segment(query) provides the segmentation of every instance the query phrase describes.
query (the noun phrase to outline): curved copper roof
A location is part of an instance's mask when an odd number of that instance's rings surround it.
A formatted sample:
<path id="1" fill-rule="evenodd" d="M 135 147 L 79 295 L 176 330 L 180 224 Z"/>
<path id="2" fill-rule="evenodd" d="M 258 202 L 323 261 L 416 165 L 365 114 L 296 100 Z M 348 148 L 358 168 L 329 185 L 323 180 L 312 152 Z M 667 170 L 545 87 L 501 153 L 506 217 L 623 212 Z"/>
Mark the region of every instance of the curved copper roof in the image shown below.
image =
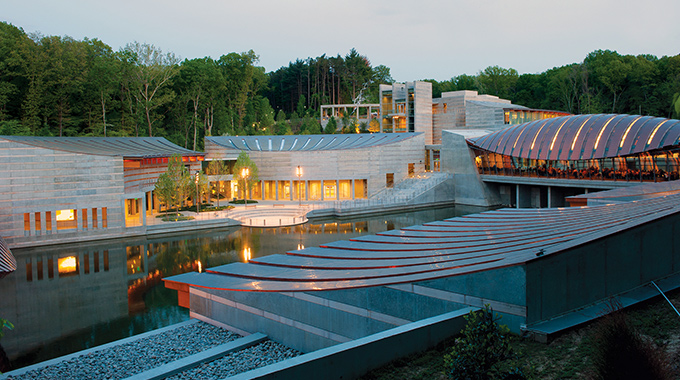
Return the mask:
<path id="1" fill-rule="evenodd" d="M 212 268 L 203 273 L 191 272 L 163 279 L 167 283 L 183 284 L 198 288 L 261 292 L 332 290 L 379 286 L 424 281 L 517 265 L 559 253 L 577 246 L 680 212 L 680 195 L 673 194 L 637 201 L 588 207 L 533 209 L 501 209 L 393 230 L 290 252 L 251 259 L 248 263 L 234 263 Z"/>
<path id="2" fill-rule="evenodd" d="M 589 115 L 576 115 L 539 120 L 509 127 L 484 136 L 468 140 L 473 146 L 496 153 L 520 158 L 548 160 L 583 160 L 616 157 L 669 147 L 680 143 L 680 120 L 646 116 L 611 114 L 593 114 Z"/>
<path id="3" fill-rule="evenodd" d="M 395 143 L 412 138 L 421 133 L 373 133 L 371 134 L 342 134 L 318 135 L 261 136 L 225 136 L 205 137 L 206 141 L 229 149 L 249 151 L 265 151 L 269 152 L 302 151 L 336 150 L 365 148 Z"/>

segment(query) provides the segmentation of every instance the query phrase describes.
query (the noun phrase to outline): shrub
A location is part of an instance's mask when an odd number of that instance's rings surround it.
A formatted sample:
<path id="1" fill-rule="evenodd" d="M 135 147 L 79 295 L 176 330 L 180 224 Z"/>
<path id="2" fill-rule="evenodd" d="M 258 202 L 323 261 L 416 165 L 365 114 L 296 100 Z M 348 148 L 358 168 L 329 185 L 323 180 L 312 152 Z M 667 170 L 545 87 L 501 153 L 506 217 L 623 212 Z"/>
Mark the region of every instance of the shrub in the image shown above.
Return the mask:
<path id="1" fill-rule="evenodd" d="M 615 310 L 602 318 L 595 327 L 593 333 L 593 353 L 592 357 L 593 369 L 592 377 L 596 379 L 669 379 L 673 378 L 673 372 L 670 361 L 666 352 L 662 347 L 657 347 L 650 339 L 646 339 L 635 329 L 621 310 Z"/>
<path id="2" fill-rule="evenodd" d="M 517 364 L 517 358 L 510 346 L 510 334 L 508 326 L 496 324 L 501 316 L 494 316 L 493 310 L 486 304 L 485 309 L 472 312 L 466 316 L 467 323 L 462 333 L 462 337 L 457 339 L 449 354 L 445 355 L 444 359 L 450 378 L 458 380 L 513 379 L 526 379 L 522 370 Z"/>

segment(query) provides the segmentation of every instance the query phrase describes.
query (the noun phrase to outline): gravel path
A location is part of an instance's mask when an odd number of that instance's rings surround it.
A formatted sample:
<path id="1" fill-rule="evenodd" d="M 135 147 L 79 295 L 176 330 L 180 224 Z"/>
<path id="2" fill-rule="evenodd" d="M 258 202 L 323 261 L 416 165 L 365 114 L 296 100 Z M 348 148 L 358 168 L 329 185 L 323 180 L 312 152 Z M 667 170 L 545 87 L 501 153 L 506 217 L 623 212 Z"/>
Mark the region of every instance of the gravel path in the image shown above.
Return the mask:
<path id="1" fill-rule="evenodd" d="M 30 371 L 22 375 L 7 377 L 14 380 L 35 379 L 121 379 L 159 366 L 228 342 L 241 337 L 229 331 L 203 322 L 198 322 L 128 343 L 73 358 L 54 365 Z"/>
<path id="2" fill-rule="evenodd" d="M 259 344 L 243 350 L 229 354 L 224 357 L 211 362 L 205 363 L 195 368 L 165 379 L 168 380 L 180 380 L 203 379 L 209 380 L 216 379 L 222 379 L 257 368 L 265 366 L 300 355 L 302 354 L 295 350 L 282 345 L 273 341 L 265 341 Z"/>

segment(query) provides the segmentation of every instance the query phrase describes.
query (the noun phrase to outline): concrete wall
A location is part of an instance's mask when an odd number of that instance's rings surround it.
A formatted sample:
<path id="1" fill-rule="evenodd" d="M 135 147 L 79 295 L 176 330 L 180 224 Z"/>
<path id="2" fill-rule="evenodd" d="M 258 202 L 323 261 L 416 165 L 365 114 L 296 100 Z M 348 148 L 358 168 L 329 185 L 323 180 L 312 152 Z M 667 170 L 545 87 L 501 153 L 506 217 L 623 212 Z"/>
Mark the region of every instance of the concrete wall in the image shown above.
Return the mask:
<path id="1" fill-rule="evenodd" d="M 414 127 L 414 132 L 423 132 L 425 139 L 425 144 L 433 144 L 433 135 L 432 100 L 432 83 L 417 81 L 412 84 L 414 95 L 414 114 L 415 118 Z"/>
<path id="2" fill-rule="evenodd" d="M 504 116 L 503 105 L 510 105 L 511 101 L 488 95 L 480 95 L 475 91 L 455 91 L 442 93 L 440 98 L 431 99 L 434 107 L 433 122 L 433 144 L 442 144 L 442 131 L 449 129 L 489 129 L 504 125 Z M 490 103 L 486 107 L 483 102 Z"/>
<path id="3" fill-rule="evenodd" d="M 651 281 L 680 271 L 680 242 L 677 237 L 680 232 L 680 215 L 676 214 L 629 230 L 624 230 L 606 237 L 568 250 L 558 254 L 552 254 L 532 260 L 526 264 L 527 278 L 527 291 L 528 323 L 534 323 L 566 312 L 649 283 Z"/>
<path id="4" fill-rule="evenodd" d="M 271 152 L 265 151 L 248 151 L 249 157 L 254 161 L 258 168 L 260 180 L 297 181 L 295 170 L 298 165 L 303 168 L 303 181 L 367 179 L 368 197 L 385 188 L 387 173 L 393 173 L 395 184 L 408 176 L 408 164 L 413 162 L 416 172 L 424 170 L 424 134 L 418 134 L 401 142 L 358 149 L 303 151 Z M 206 139 L 206 159 L 235 160 L 241 151 L 226 148 L 210 143 Z"/>
<path id="5" fill-rule="evenodd" d="M 454 177 L 455 199 L 457 204 L 461 204 L 487 207 L 501 204 L 499 197 L 481 180 L 471 151 L 468 147 L 464 137 L 452 131 L 443 131 L 442 147 L 440 156 L 441 164 L 441 171 L 453 173 Z"/>
<path id="6" fill-rule="evenodd" d="M 462 330 L 466 323 L 465 316 L 475 308 L 468 308 L 430 318 L 369 336 L 350 342 L 338 345 L 290 359 L 279 363 L 234 376 L 233 380 L 260 379 L 325 379 L 329 380 L 352 379 L 363 375 L 373 369 L 378 368 L 396 359 L 431 348 L 448 337 L 454 336 Z"/>

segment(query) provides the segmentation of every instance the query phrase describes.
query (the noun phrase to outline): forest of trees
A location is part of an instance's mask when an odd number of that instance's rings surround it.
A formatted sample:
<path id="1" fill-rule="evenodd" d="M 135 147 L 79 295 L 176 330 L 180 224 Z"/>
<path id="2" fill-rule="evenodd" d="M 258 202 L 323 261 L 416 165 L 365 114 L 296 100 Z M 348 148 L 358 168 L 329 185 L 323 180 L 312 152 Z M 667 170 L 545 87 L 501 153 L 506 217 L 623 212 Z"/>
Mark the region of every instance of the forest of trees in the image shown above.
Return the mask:
<path id="1" fill-rule="evenodd" d="M 0 135 L 89 136 L 163 136 L 177 144 L 191 149 L 202 150 L 204 135 L 300 134 L 323 133 L 318 118 L 321 104 L 378 103 L 378 84 L 393 82 L 389 68 L 383 65 L 372 66 L 369 60 L 354 49 L 344 56 L 299 59 L 270 73 L 258 65 L 259 57 L 255 52 L 227 53 L 216 59 L 208 57 L 181 61 L 175 55 L 148 44 L 130 43 L 117 52 L 100 40 L 29 34 L 10 24 L 0 21 Z M 446 91 L 471 90 L 499 96 L 528 107 L 580 113 L 626 113 L 678 118 L 680 114 L 680 55 L 665 57 L 621 55 L 613 51 L 599 50 L 589 54 L 582 62 L 554 68 L 538 74 L 518 74 L 516 70 L 490 66 L 475 75 L 460 75 L 439 83 L 433 79 L 433 98 Z"/>

